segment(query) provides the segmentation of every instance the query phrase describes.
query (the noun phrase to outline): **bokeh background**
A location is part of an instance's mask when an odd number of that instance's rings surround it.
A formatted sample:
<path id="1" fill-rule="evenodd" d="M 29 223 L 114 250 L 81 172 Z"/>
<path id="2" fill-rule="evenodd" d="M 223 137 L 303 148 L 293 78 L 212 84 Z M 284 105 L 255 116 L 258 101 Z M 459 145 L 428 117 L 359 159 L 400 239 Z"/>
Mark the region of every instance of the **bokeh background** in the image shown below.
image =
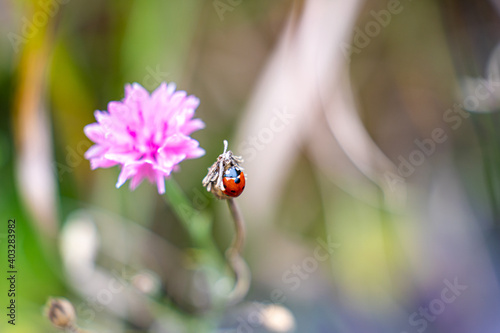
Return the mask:
<path id="1" fill-rule="evenodd" d="M 91 332 L 319 332 L 323 333 L 422 332 L 490 333 L 500 330 L 500 233 L 500 137 L 498 133 L 500 102 L 500 5 L 499 1 L 323 0 L 213 0 L 152 1 L 0 0 L 0 219 L 0 332 L 57 332 L 44 315 L 44 305 L 49 297 L 66 297 L 77 309 L 79 326 Z M 132 193 L 127 186 L 115 189 L 119 168 L 92 170 L 82 155 L 91 144 L 82 128 L 93 121 L 93 110 L 105 110 L 109 101 L 123 99 L 125 83 L 138 82 L 151 92 L 164 80 L 201 99 L 197 114 L 207 127 L 193 135 L 208 152 L 201 158 L 183 162 L 173 179 L 188 199 L 175 197 L 165 201 L 147 181 Z M 200 183 L 207 169 L 221 152 L 223 139 L 228 139 L 231 151 L 246 158 L 247 188 L 238 200 L 248 227 L 245 257 L 252 273 L 251 290 L 243 302 L 227 308 L 213 304 L 232 287 L 232 274 L 224 265 L 224 252 L 234 235 L 233 225 L 225 203 L 210 197 Z M 7 219 L 15 219 L 17 236 L 16 326 L 7 324 Z M 182 222 L 182 215 L 193 221 L 191 229 Z"/>

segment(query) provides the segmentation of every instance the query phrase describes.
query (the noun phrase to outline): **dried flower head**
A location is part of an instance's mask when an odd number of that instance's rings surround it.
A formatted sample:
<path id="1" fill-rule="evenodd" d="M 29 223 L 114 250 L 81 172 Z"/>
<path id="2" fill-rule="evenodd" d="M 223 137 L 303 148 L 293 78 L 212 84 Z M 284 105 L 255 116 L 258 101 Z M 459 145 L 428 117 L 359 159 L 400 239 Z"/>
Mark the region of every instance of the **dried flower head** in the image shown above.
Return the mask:
<path id="1" fill-rule="evenodd" d="M 195 131 L 204 128 L 204 123 L 199 119 L 192 119 L 199 104 L 199 99 L 192 95 L 188 96 L 184 91 L 175 91 L 176 85 L 163 83 L 150 95 L 141 85 L 135 83 L 125 87 L 125 97 L 121 102 L 113 101 L 109 103 L 107 111 L 95 111 L 95 117 L 98 122 L 85 126 L 84 131 L 88 138 L 96 143 L 85 154 L 85 158 L 90 159 L 91 169 L 106 168 L 118 165 L 122 166 L 116 187 L 123 185 L 127 180 L 131 178 L 130 187 L 133 191 L 145 178 L 156 184 L 160 195 L 165 192 L 165 177 L 169 177 L 172 171 L 177 169 L 179 163 L 185 159 L 197 158 L 204 155 L 205 151 L 199 147 L 199 142 L 188 136 Z"/>
<path id="2" fill-rule="evenodd" d="M 233 155 L 232 151 L 228 150 L 228 142 L 224 139 L 224 152 L 220 155 L 218 157 L 215 163 L 207 170 L 209 171 L 201 183 L 207 188 L 207 191 L 211 192 L 219 199 L 228 199 L 239 196 L 245 187 L 245 177 L 243 169 L 240 165 L 243 161 L 243 157 Z"/>
<path id="3" fill-rule="evenodd" d="M 75 310 L 73 306 L 67 299 L 63 298 L 49 298 L 46 307 L 46 315 L 53 325 L 58 328 L 62 329 L 73 328 L 76 318 Z"/>

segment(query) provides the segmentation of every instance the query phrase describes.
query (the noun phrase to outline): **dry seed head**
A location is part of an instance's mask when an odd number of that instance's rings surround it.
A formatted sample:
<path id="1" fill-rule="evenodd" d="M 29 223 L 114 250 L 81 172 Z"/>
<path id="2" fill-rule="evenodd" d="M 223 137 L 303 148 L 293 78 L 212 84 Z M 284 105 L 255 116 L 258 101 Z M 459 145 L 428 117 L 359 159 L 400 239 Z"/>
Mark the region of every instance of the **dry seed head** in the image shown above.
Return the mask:
<path id="1" fill-rule="evenodd" d="M 228 150 L 228 144 L 227 140 L 224 140 L 224 152 L 219 155 L 217 159 L 212 166 L 208 168 L 208 172 L 202 182 L 203 186 L 207 188 L 207 192 L 208 191 L 215 195 L 216 198 L 221 199 L 229 199 L 231 198 L 224 193 L 225 189 L 223 184 L 223 180 L 224 174 L 228 169 L 234 166 L 241 170 L 243 173 L 243 169 L 239 164 L 243 162 L 243 158 L 240 156 L 233 155 L 232 151 Z"/>
<path id="2" fill-rule="evenodd" d="M 53 325 L 59 328 L 63 329 L 72 327 L 76 319 L 76 314 L 75 310 L 73 306 L 67 299 L 63 298 L 49 298 L 46 307 L 46 315 Z"/>

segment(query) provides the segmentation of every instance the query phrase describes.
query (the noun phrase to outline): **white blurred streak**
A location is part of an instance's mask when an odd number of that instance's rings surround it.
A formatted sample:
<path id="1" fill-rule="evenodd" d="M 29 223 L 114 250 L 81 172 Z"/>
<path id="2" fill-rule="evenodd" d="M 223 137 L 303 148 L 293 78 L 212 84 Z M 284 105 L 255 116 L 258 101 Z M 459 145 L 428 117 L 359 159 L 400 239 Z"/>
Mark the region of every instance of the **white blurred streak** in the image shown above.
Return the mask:
<path id="1" fill-rule="evenodd" d="M 405 204 L 406 200 L 406 187 L 403 178 L 394 179 L 398 173 L 397 168 L 381 150 L 369 135 L 360 118 L 356 108 L 350 83 L 347 75 L 343 75 L 342 80 L 339 81 L 329 99 L 324 106 L 325 115 L 329 127 L 333 135 L 345 154 L 361 173 L 375 184 L 383 191 L 386 202 L 389 207 L 397 210 Z M 329 96 L 325 92 L 322 96 Z M 388 176 L 388 173 L 395 176 Z"/>
<path id="2" fill-rule="evenodd" d="M 485 78 L 476 78 L 466 77 L 461 80 L 461 88 L 464 99 L 464 104 L 467 99 L 470 101 L 465 106 L 468 111 L 483 113 L 487 113 L 496 111 L 500 111 L 500 44 L 495 48 L 490 55 L 487 66 Z"/>
<path id="3" fill-rule="evenodd" d="M 55 236 L 57 227 L 56 200 L 56 187 L 54 177 L 54 173 L 51 165 L 53 153 L 51 146 L 50 132 L 50 127 L 45 110 L 39 107 L 38 111 L 33 112 L 33 117 L 26 117 L 22 124 L 23 140 L 23 144 L 18 151 L 17 158 L 17 171 L 16 175 L 21 196 L 27 208 L 36 221 L 40 223 L 39 228 L 42 233 L 50 236 L 51 238 Z M 32 107 L 38 107 L 33 104 Z"/>
<path id="4" fill-rule="evenodd" d="M 82 212 L 77 212 L 70 215 L 62 231 L 60 241 L 60 249 L 65 266 L 72 279 L 76 282 L 81 282 L 87 280 L 94 270 L 94 262 L 98 247 L 99 242 L 96 227 L 90 216 Z"/>
<path id="5" fill-rule="evenodd" d="M 359 169 L 352 167 L 352 163 L 345 155 L 324 118 L 318 120 L 315 126 L 316 130 L 312 132 L 308 142 L 307 150 L 309 158 L 319 171 L 321 180 L 327 179 L 328 183 L 331 183 L 349 195 L 366 204 L 373 207 L 379 207 L 380 203 L 379 196 L 374 186 L 360 186 L 367 184 L 366 179 Z M 319 146 L 318 142 L 324 143 Z"/>
<path id="6" fill-rule="evenodd" d="M 184 253 L 157 234 L 138 224 L 106 210 L 94 209 L 83 209 L 74 212 L 69 216 L 61 233 L 60 249 L 69 284 L 80 296 L 83 301 L 75 305 L 78 311 L 87 314 L 87 320 L 94 321 L 93 316 L 97 317 L 100 312 L 107 311 L 122 319 L 129 321 L 139 326 L 147 326 L 154 322 L 155 296 L 162 290 L 167 290 L 171 298 L 178 301 L 188 299 L 200 307 L 206 307 L 210 299 L 210 287 L 203 273 L 198 276 L 199 289 L 190 287 L 193 277 L 183 261 L 187 258 Z M 220 272 L 214 270 L 212 274 L 219 276 Z"/>
<path id="7" fill-rule="evenodd" d="M 476 78 L 466 77 L 461 80 L 460 84 L 462 92 L 464 96 L 474 96 L 476 90 L 480 87 L 484 87 L 489 90 L 492 89 L 491 84 L 486 80 L 482 78 Z M 480 113 L 488 113 L 500 110 L 500 101 L 499 96 L 493 94 L 489 94 L 488 98 L 482 99 L 478 105 L 473 108 L 467 108 L 467 111 L 470 111 Z"/>
<path id="8" fill-rule="evenodd" d="M 311 126 L 320 115 L 318 96 L 318 86 L 332 84 L 332 79 L 323 73 L 339 73 L 346 61 L 339 45 L 348 40 L 360 5 L 362 0 L 342 1 L 318 0 L 304 2 L 304 7 L 297 23 L 292 19 L 288 22 L 277 48 L 264 71 L 240 125 L 237 142 L 241 143 L 259 134 L 262 129 L 268 126 L 271 110 L 284 108 L 295 117 L 278 133 L 274 133 L 273 141 L 258 149 L 255 158 L 247 159 L 244 166 L 249 178 L 244 200 L 241 200 L 244 209 L 254 222 L 268 220 L 272 215 L 281 191 L 302 144 L 309 131 L 314 130 Z M 244 154 L 243 150 L 236 153 Z M 264 184 L 259 186 L 251 184 Z"/>
<path id="9" fill-rule="evenodd" d="M 16 144 L 16 176 L 21 197 L 28 211 L 34 218 L 40 232 L 52 238 L 56 236 L 57 228 L 56 182 L 52 167 L 53 155 L 51 137 L 51 129 L 46 109 L 43 107 L 44 103 L 45 70 L 48 59 L 45 47 L 26 53 L 25 66 L 23 70 L 17 92 L 17 110 L 15 126 Z"/>
<path id="10" fill-rule="evenodd" d="M 137 252 L 138 248 L 150 234 L 146 229 L 136 226 L 118 216 L 90 210 L 82 210 L 71 213 L 66 222 L 61 235 L 60 249 L 70 285 L 78 292 L 84 301 L 80 304 L 74 304 L 81 312 L 93 314 L 86 319 L 91 320 L 104 309 L 124 319 L 124 318 L 138 325 L 146 325 L 152 321 L 147 304 L 147 298 L 145 294 L 138 292 L 135 282 L 140 284 L 140 291 L 153 292 L 159 282 L 150 274 L 139 277 L 144 271 L 135 274 L 127 265 L 131 255 L 121 255 Z M 115 264 L 109 266 L 115 267 L 109 270 L 95 264 L 99 253 L 106 259 Z M 122 230 L 121 234 L 116 232 Z"/>

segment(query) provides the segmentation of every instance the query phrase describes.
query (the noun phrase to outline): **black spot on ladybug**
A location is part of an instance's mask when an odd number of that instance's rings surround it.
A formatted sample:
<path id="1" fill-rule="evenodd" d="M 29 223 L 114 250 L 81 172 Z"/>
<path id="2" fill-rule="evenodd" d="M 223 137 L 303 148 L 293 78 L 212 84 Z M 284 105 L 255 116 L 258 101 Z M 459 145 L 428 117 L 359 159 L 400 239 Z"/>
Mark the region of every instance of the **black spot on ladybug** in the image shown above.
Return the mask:
<path id="1" fill-rule="evenodd" d="M 234 190 L 230 190 L 231 193 L 236 193 L 236 191 Z"/>
<path id="2" fill-rule="evenodd" d="M 234 182 L 237 184 L 240 183 L 240 178 L 236 178 Z"/>

